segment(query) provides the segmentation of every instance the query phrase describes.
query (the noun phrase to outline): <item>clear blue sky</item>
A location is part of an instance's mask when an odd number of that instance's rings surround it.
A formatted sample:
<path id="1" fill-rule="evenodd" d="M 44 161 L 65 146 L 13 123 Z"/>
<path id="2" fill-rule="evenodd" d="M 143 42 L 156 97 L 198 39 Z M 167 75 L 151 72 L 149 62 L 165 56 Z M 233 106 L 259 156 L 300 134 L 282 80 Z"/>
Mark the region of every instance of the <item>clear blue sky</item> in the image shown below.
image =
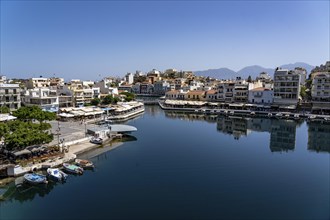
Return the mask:
<path id="1" fill-rule="evenodd" d="M 154 68 L 161 70 L 172 68 L 187 70 L 203 70 L 211 68 L 227 67 L 236 71 L 248 65 L 259 65 L 271 68 L 284 64 L 300 61 L 315 65 L 324 64 L 329 58 L 329 1 L 233 1 L 182 1 L 178 2 L 172 1 L 96 1 L 1 1 L 1 74 L 10 78 L 15 77 L 28 78 L 42 75 L 46 77 L 55 76 L 63 77 L 67 80 L 78 78 L 97 80 L 107 76 L 122 76 L 126 73 L 137 70 L 148 71 Z"/>

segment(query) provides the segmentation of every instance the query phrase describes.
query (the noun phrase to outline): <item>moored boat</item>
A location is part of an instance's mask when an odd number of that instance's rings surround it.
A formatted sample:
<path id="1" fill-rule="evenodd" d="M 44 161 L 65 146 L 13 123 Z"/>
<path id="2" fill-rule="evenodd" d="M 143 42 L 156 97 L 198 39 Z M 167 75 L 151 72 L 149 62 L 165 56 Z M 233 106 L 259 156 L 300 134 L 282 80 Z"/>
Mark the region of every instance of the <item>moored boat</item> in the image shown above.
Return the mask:
<path id="1" fill-rule="evenodd" d="M 84 169 L 90 169 L 94 168 L 94 165 L 91 161 L 82 159 L 76 159 L 75 162 L 76 165 L 83 168 Z"/>
<path id="2" fill-rule="evenodd" d="M 316 116 L 315 115 L 311 115 L 307 118 L 311 121 L 315 121 L 316 120 Z"/>
<path id="3" fill-rule="evenodd" d="M 68 172 L 75 174 L 83 174 L 83 170 L 84 172 L 83 168 L 80 167 L 73 164 L 63 163 L 63 167 L 65 171 L 66 170 Z"/>
<path id="4" fill-rule="evenodd" d="M 282 118 L 283 116 L 283 114 L 282 113 L 278 113 L 274 116 L 277 118 Z"/>
<path id="5" fill-rule="evenodd" d="M 53 179 L 57 181 L 65 181 L 68 175 L 63 172 L 57 168 L 48 168 L 47 171 L 48 176 Z"/>
<path id="6" fill-rule="evenodd" d="M 93 137 L 90 141 L 91 143 L 98 144 L 102 144 L 103 143 L 103 139 L 101 138 L 97 138 Z"/>
<path id="7" fill-rule="evenodd" d="M 37 184 L 43 184 L 47 183 L 47 179 L 46 176 L 36 173 L 28 173 L 24 175 L 24 180 L 28 183 L 36 185 Z"/>

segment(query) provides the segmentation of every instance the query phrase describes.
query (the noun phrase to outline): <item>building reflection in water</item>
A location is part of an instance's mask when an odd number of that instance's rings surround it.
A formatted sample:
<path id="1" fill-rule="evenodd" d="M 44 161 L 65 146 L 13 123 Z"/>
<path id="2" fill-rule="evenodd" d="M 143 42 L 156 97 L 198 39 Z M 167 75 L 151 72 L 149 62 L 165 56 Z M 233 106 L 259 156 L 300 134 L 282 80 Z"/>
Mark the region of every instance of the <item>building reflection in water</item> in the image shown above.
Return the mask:
<path id="1" fill-rule="evenodd" d="M 247 136 L 250 132 L 248 128 L 247 127 L 247 121 L 245 118 L 239 117 L 231 116 L 229 117 L 218 117 L 217 124 L 217 130 L 225 134 L 233 135 L 235 137 L 233 138 L 237 140 L 242 136 Z"/>
<path id="2" fill-rule="evenodd" d="M 312 151 L 321 152 L 330 152 L 330 126 L 329 122 L 328 124 L 317 122 L 308 122 L 308 150 Z"/>
<path id="3" fill-rule="evenodd" d="M 270 148 L 271 152 L 276 152 L 287 151 L 292 150 L 293 151 L 295 147 L 296 135 L 296 130 L 297 124 L 295 121 L 289 120 L 272 120 L 270 134 Z"/>
<path id="4" fill-rule="evenodd" d="M 246 118 L 235 116 L 224 116 L 208 115 L 192 113 L 182 113 L 165 111 L 165 116 L 169 118 L 193 121 L 195 120 L 206 121 L 213 123 L 217 122 L 216 128 L 219 132 L 233 136 L 237 140 L 248 135 L 253 132 L 266 132 L 270 134 L 270 138 L 269 147 L 271 152 L 286 152 L 295 150 L 296 140 L 296 128 L 302 124 L 305 120 L 289 120 L 281 119 L 259 118 L 255 117 L 251 118 Z M 324 124 L 316 122 L 308 122 L 308 149 L 312 151 L 323 152 L 330 152 L 330 124 Z"/>
<path id="5" fill-rule="evenodd" d="M 192 113 L 184 112 L 183 112 L 165 111 L 165 117 L 168 118 L 175 119 L 179 119 L 189 121 L 204 121 L 208 122 L 213 123 L 217 122 L 217 116 L 215 115 L 209 115 Z"/>

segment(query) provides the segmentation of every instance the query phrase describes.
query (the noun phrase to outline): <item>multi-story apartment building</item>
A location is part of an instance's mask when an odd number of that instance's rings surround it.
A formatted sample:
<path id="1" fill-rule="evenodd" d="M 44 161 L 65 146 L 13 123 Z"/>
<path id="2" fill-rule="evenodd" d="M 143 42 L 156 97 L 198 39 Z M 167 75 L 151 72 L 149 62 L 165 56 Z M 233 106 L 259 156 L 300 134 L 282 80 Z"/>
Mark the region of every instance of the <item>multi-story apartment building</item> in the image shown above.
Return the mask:
<path id="1" fill-rule="evenodd" d="M 315 77 L 313 76 L 319 73 L 330 72 L 330 61 L 327 61 L 325 65 L 316 66 L 311 72 L 311 79 L 312 79 Z"/>
<path id="2" fill-rule="evenodd" d="M 219 83 L 217 88 L 218 92 L 218 100 L 221 102 L 233 102 L 234 100 L 234 94 L 235 82 L 233 81 L 224 81 Z"/>
<path id="3" fill-rule="evenodd" d="M 258 88 L 254 88 L 256 89 L 249 90 L 249 94 L 248 101 L 249 103 L 266 104 L 272 104 L 273 102 L 273 90 L 272 90 L 268 88 L 260 87 Z"/>
<path id="4" fill-rule="evenodd" d="M 119 88 L 110 86 L 112 85 L 112 80 L 111 82 L 105 79 L 104 79 L 100 81 L 95 83 L 95 87 L 101 88 L 100 89 L 100 93 L 104 95 L 118 95 L 118 89 Z"/>
<path id="5" fill-rule="evenodd" d="M 48 87 L 49 88 L 40 88 L 28 89 L 24 91 L 24 96 L 22 96 L 22 101 L 24 105 L 29 106 L 36 105 L 40 107 L 42 109 L 48 111 L 57 112 L 59 109 L 59 96 L 57 95 L 57 91 L 56 89 L 52 89 Z"/>
<path id="6" fill-rule="evenodd" d="M 312 87 L 311 92 L 312 100 L 318 102 L 329 102 L 329 106 L 330 104 L 330 71 L 329 73 L 325 72 L 320 72 L 316 74 L 315 74 L 313 79 L 312 82 Z"/>
<path id="7" fill-rule="evenodd" d="M 0 84 L 0 106 L 6 106 L 11 110 L 15 110 L 21 107 L 21 98 L 20 96 L 21 90 L 19 86 L 19 84 Z"/>
<path id="8" fill-rule="evenodd" d="M 249 91 L 255 88 L 262 87 L 263 85 L 261 81 L 248 82 L 244 80 L 238 79 L 235 84 L 234 91 L 234 100 L 235 102 L 246 103 L 248 102 L 249 95 Z"/>
<path id="9" fill-rule="evenodd" d="M 274 104 L 283 105 L 294 105 L 296 106 L 298 104 L 301 85 L 301 75 L 293 71 L 290 71 L 286 69 L 277 68 L 274 74 L 274 97 L 273 102 Z"/>
<path id="10" fill-rule="evenodd" d="M 90 81 L 87 81 L 83 82 L 79 80 L 71 80 L 71 82 L 66 85 L 65 92 L 67 94 L 71 94 L 73 98 L 74 105 L 76 106 L 80 106 L 85 104 L 86 103 L 90 103 L 91 100 L 95 98 L 100 98 L 100 88 L 98 87 L 93 87 L 94 83 Z"/>
<path id="11" fill-rule="evenodd" d="M 50 87 L 56 87 L 60 88 L 59 87 L 64 85 L 64 83 L 65 83 L 63 78 L 53 77 L 48 79 L 50 80 L 49 81 Z"/>
<path id="12" fill-rule="evenodd" d="M 45 78 L 39 77 L 41 78 L 31 78 L 27 81 L 26 85 L 27 89 L 41 88 L 45 88 L 50 86 L 50 80 L 49 78 Z"/>
<path id="13" fill-rule="evenodd" d="M 266 72 L 261 72 L 256 78 L 257 82 L 258 80 L 261 81 L 263 83 L 270 83 L 272 80 L 271 76 Z"/>
<path id="14" fill-rule="evenodd" d="M 158 81 L 154 83 L 154 94 L 161 95 L 165 95 L 166 92 L 170 90 L 170 84 L 166 81 Z"/>

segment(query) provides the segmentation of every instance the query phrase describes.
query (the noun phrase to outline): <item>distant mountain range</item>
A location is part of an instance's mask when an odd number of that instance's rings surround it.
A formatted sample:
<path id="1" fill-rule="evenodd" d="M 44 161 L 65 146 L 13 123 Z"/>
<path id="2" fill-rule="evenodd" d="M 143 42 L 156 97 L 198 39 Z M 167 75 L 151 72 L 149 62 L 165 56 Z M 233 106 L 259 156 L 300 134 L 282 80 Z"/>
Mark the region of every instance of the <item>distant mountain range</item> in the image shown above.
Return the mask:
<path id="1" fill-rule="evenodd" d="M 208 76 L 212 78 L 223 79 L 234 79 L 237 77 L 242 77 L 243 79 L 247 79 L 249 75 L 250 76 L 254 79 L 262 72 L 266 72 L 271 76 L 273 76 L 275 69 L 269 68 L 265 68 L 261 66 L 255 65 L 251 65 L 253 66 L 247 66 L 236 72 L 230 69 L 226 68 L 212 69 L 200 71 L 194 71 L 195 75 L 199 76 L 203 76 L 207 77 Z M 296 67 L 301 67 L 306 69 L 308 74 L 311 72 L 311 71 L 315 66 L 310 65 L 306 63 L 300 62 L 295 62 L 297 63 L 290 64 L 286 64 L 279 66 L 282 68 L 292 70 Z"/>

